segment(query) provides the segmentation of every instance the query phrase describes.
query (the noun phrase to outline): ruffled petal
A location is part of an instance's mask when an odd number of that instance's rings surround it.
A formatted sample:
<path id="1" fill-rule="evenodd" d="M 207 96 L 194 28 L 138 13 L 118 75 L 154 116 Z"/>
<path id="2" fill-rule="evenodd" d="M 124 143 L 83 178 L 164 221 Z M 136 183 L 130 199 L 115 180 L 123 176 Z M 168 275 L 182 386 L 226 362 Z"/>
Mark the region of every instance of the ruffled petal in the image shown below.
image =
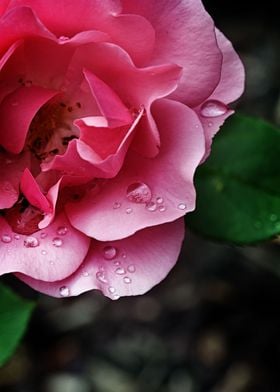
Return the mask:
<path id="1" fill-rule="evenodd" d="M 0 240 L 1 244 L 0 261 L 0 275 L 13 272 L 20 272 L 33 278 L 45 281 L 52 281 L 64 279 L 75 271 L 83 261 L 88 251 L 90 239 L 72 227 L 64 214 L 57 216 L 54 222 L 42 231 L 38 231 L 30 236 L 14 234 L 10 227 L 4 219 L 0 216 Z"/>
<path id="2" fill-rule="evenodd" d="M 70 277 L 62 281 L 49 283 L 36 280 L 18 273 L 18 277 L 35 289 L 39 291 L 55 297 L 74 296 L 93 289 L 101 290 L 105 296 L 113 299 L 117 299 L 122 296 L 137 295 L 143 294 L 164 279 L 175 264 L 179 254 L 184 236 L 184 223 L 182 218 L 174 222 L 142 230 L 132 236 L 119 241 L 111 242 L 101 242 L 93 241 L 89 253 L 81 267 Z"/>
<path id="3" fill-rule="evenodd" d="M 89 193 L 79 202 L 67 205 L 66 210 L 71 223 L 78 229 L 91 237 L 104 241 L 122 239 L 146 227 L 157 225 L 175 220 L 182 216 L 187 212 L 193 210 L 195 205 L 195 191 L 193 181 L 193 175 L 205 151 L 205 141 L 202 127 L 198 118 L 194 111 L 182 104 L 174 101 L 160 100 L 153 105 L 153 114 L 160 132 L 162 142 L 160 152 L 155 159 L 144 158 L 133 151 L 128 155 L 123 168 L 117 176 L 104 184 L 97 195 Z M 133 202 L 126 196 L 129 185 L 138 183 L 144 183 L 150 188 L 153 198 L 149 201 L 143 196 L 143 202 Z M 120 225 L 115 222 L 126 222 Z"/>
<path id="4" fill-rule="evenodd" d="M 124 5 L 123 12 L 134 13 L 144 16 L 151 23 L 155 30 L 155 48 L 152 61 L 155 64 L 170 62 L 177 64 L 183 68 L 183 75 L 178 88 L 172 96 L 190 106 L 194 107 L 201 103 L 211 94 L 218 84 L 220 77 L 222 58 L 220 50 L 217 44 L 213 20 L 205 10 L 200 0 L 166 0 L 162 1 L 154 0 L 143 0 L 139 1 L 123 0 Z"/>

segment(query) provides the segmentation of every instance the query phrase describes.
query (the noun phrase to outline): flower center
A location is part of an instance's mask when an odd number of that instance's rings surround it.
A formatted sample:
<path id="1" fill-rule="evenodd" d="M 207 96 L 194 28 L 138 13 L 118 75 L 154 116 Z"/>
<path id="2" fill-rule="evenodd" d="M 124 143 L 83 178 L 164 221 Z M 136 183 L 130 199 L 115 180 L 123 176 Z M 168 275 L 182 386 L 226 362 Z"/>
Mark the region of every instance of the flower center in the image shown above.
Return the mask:
<path id="1" fill-rule="evenodd" d="M 73 119 L 78 117 L 76 111 L 81 108 L 81 104 L 78 102 L 73 106 L 69 106 L 62 102 L 49 102 L 42 107 L 37 113 L 30 124 L 29 131 L 27 138 L 26 146 L 39 161 L 50 162 L 56 154 L 62 154 L 66 151 L 68 144 L 71 140 L 79 136 L 79 129 L 73 125 Z"/>

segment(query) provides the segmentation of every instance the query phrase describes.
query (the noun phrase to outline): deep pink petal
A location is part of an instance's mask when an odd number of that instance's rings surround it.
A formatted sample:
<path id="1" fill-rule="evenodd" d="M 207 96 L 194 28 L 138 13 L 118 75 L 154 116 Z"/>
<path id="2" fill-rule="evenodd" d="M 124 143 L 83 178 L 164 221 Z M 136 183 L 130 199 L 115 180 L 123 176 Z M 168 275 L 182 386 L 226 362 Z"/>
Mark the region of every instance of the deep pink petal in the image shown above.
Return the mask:
<path id="1" fill-rule="evenodd" d="M 58 36 L 67 36 L 71 37 L 77 33 L 82 31 L 91 30 L 103 25 L 105 19 L 114 13 L 119 13 L 121 9 L 119 0 L 81 0 L 77 1 L 69 0 L 47 0 L 12 0 L 10 6 L 10 7 L 23 6 L 30 6 L 35 12 L 46 27 Z"/>
<path id="2" fill-rule="evenodd" d="M 123 0 L 124 7 L 123 12 L 140 14 L 150 21 L 155 30 L 156 37 L 155 44 L 155 49 L 153 57 L 153 63 L 158 64 L 168 62 L 173 62 L 183 67 L 183 75 L 179 87 L 173 95 L 177 99 L 191 106 L 195 106 L 202 102 L 212 93 L 219 81 L 221 68 L 222 58 L 216 39 L 213 21 L 204 8 L 200 0 L 190 0 L 186 1 L 178 0 L 166 0 L 162 1 L 154 0 L 143 0 L 139 1 Z"/>
<path id="3" fill-rule="evenodd" d="M 48 90 L 41 87 L 32 86 L 30 87 L 22 87 L 17 89 L 17 90 L 6 97 L 1 104 L 0 109 L 1 126 L 0 143 L 6 150 L 16 154 L 21 152 L 24 146 L 27 133 L 32 120 L 39 108 L 58 93 L 52 90 Z"/>
<path id="4" fill-rule="evenodd" d="M 28 153 L 21 154 L 20 156 L 16 156 L 6 153 L 1 153 L 0 156 L 0 209 L 4 209 L 9 208 L 13 206 L 17 200 L 19 195 L 19 185 L 22 174 L 26 167 L 30 167 L 30 154 Z"/>
<path id="5" fill-rule="evenodd" d="M 138 115 L 130 126 L 127 126 L 127 129 L 121 129 L 120 133 L 116 133 L 118 138 L 112 145 L 110 140 L 106 141 L 106 138 L 110 138 L 112 132 L 116 131 L 115 129 L 111 130 L 106 128 L 102 129 L 102 135 L 98 136 L 100 143 L 102 140 L 105 144 L 103 151 L 101 142 L 99 147 L 97 142 L 94 138 L 95 132 L 100 129 L 92 129 L 80 120 L 76 121 L 76 125 L 80 127 L 81 131 L 81 140 L 74 140 L 70 142 L 64 155 L 58 155 L 48 164 L 41 165 L 43 170 L 59 170 L 73 177 L 71 181 L 75 184 L 77 178 L 79 182 L 79 177 L 83 177 L 89 180 L 95 177 L 100 178 L 111 178 L 116 176 L 122 165 L 131 142 L 138 123 L 144 111 L 140 111 Z M 93 133 L 93 141 L 90 136 L 91 130 Z M 90 118 L 92 124 L 95 118 Z M 102 154 L 105 152 L 107 153 L 106 157 Z M 107 121 L 103 117 L 103 123 Z"/>
<path id="6" fill-rule="evenodd" d="M 160 131 L 162 144 L 158 157 L 150 159 L 139 156 L 136 152 L 132 152 L 128 155 L 123 168 L 117 177 L 105 183 L 98 194 L 93 196 L 90 193 L 80 202 L 66 206 L 67 213 L 72 224 L 81 231 L 94 238 L 104 241 L 124 238 L 146 227 L 172 221 L 182 216 L 187 212 L 193 210 L 195 205 L 195 191 L 193 183 L 194 172 L 204 154 L 205 148 L 205 141 L 202 127 L 198 118 L 194 111 L 182 104 L 174 101 L 160 100 L 153 105 L 153 113 Z M 156 210 L 149 208 L 143 203 L 132 203 L 126 196 L 128 185 L 141 181 L 149 186 L 153 195 L 151 202 L 156 203 Z M 116 224 L 116 222 L 125 222 L 125 224 Z"/>
<path id="7" fill-rule="evenodd" d="M 20 235 L 13 233 L 10 227 L 2 217 L 0 217 L 0 237 L 1 241 L 0 264 L 0 275 L 13 272 L 20 272 L 31 277 L 45 281 L 53 281 L 63 279 L 70 275 L 80 266 L 88 251 L 90 239 L 72 227 L 63 213 L 56 217 L 55 221 L 48 227 L 41 231 L 35 232 L 32 236 Z M 34 238 L 33 244 L 39 241 L 39 245 L 34 247 L 26 247 L 23 242 L 27 241 L 30 244 Z M 60 227 L 66 227 L 67 234 L 63 235 L 58 234 Z"/>
<path id="8" fill-rule="evenodd" d="M 46 197 L 42 192 L 39 186 L 29 170 L 30 169 L 25 169 L 21 179 L 20 186 L 21 191 L 25 197 L 31 205 L 46 213 L 50 213 L 52 209 L 50 204 Z"/>
<path id="9" fill-rule="evenodd" d="M 184 223 L 182 218 L 174 222 L 145 229 L 132 236 L 119 241 L 105 243 L 93 241 L 89 253 L 81 267 L 71 276 L 63 281 L 50 283 L 35 280 L 23 275 L 18 275 L 18 277 L 35 289 L 39 291 L 55 297 L 67 296 L 69 295 L 74 296 L 89 290 L 96 289 L 101 290 L 105 296 L 116 299 L 122 296 L 135 295 L 143 294 L 164 279 L 169 272 L 176 263 L 184 236 Z M 117 251 L 116 256 L 110 260 L 104 259 L 104 251 L 110 252 L 107 247 L 113 247 Z"/>
<path id="10" fill-rule="evenodd" d="M 83 73 L 84 73 L 85 77 L 89 84 L 92 93 L 96 100 L 98 106 L 101 113 L 108 121 L 108 125 L 111 127 L 116 127 L 128 124 L 132 122 L 132 116 L 128 109 L 122 102 L 116 93 L 105 83 L 91 72 L 85 69 Z"/>
<path id="11" fill-rule="evenodd" d="M 46 29 L 40 21 L 34 14 L 30 7 L 23 6 L 21 7 L 15 8 L 8 11 L 5 14 L 0 20 L 0 52 L 6 49 L 15 42 L 20 39 L 23 39 L 29 37 L 40 37 L 47 38 L 52 40 L 55 38 L 52 33 Z"/>

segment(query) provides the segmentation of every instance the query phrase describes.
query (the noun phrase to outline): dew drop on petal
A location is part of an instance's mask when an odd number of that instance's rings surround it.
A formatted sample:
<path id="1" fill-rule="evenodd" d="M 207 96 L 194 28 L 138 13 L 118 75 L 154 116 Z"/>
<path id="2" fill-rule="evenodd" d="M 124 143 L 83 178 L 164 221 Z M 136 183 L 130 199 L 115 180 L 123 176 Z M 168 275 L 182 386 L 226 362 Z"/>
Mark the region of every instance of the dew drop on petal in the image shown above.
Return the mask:
<path id="1" fill-rule="evenodd" d="M 114 287 L 110 286 L 108 288 L 109 293 L 113 294 L 117 291 L 116 290 Z"/>
<path id="2" fill-rule="evenodd" d="M 120 267 L 116 269 L 115 272 L 117 275 L 121 275 L 125 274 L 125 269 L 121 267 Z"/>
<path id="3" fill-rule="evenodd" d="M 70 294 L 70 289 L 66 286 L 61 286 L 59 289 L 59 293 L 61 297 L 68 297 Z"/>
<path id="4" fill-rule="evenodd" d="M 162 212 L 166 211 L 166 207 L 164 205 L 160 205 L 162 206 L 159 206 L 158 210 L 161 212 Z"/>
<path id="5" fill-rule="evenodd" d="M 161 197 L 157 197 L 156 199 L 156 203 L 158 204 L 162 204 L 164 201 L 165 200 Z"/>
<path id="6" fill-rule="evenodd" d="M 43 239 L 47 237 L 47 233 L 43 232 L 41 232 L 40 237 Z"/>
<path id="7" fill-rule="evenodd" d="M 131 278 L 130 278 L 127 276 L 126 275 L 123 279 L 124 283 L 129 284 L 132 282 Z"/>
<path id="8" fill-rule="evenodd" d="M 3 244 L 8 244 L 12 241 L 12 237 L 11 236 L 7 234 L 3 234 L 1 238 L 1 241 L 5 243 Z"/>
<path id="9" fill-rule="evenodd" d="M 27 248 L 33 248 L 38 247 L 40 243 L 39 244 L 39 240 L 36 237 L 30 236 L 26 238 L 25 238 L 24 242 L 24 246 Z"/>
<path id="10" fill-rule="evenodd" d="M 58 227 L 57 232 L 58 235 L 62 236 L 66 235 L 68 231 L 67 227 L 63 226 L 59 226 L 61 227 Z"/>
<path id="11" fill-rule="evenodd" d="M 129 185 L 126 192 L 126 196 L 128 200 L 134 203 L 146 203 L 150 201 L 152 196 L 151 190 L 149 186 L 147 184 L 140 182 L 136 182 Z"/>
<path id="12" fill-rule="evenodd" d="M 121 207 L 121 203 L 117 202 L 116 201 L 113 205 L 113 209 L 119 209 Z"/>
<path id="13" fill-rule="evenodd" d="M 207 100 L 201 107 L 200 112 L 203 117 L 218 117 L 225 114 L 226 113 L 228 109 L 226 105 L 223 103 L 219 101 L 215 100 Z"/>
<path id="14" fill-rule="evenodd" d="M 88 277 L 89 276 L 89 272 L 85 271 L 83 271 L 82 274 L 84 277 Z"/>
<path id="15" fill-rule="evenodd" d="M 132 208 L 127 208 L 126 210 L 126 214 L 131 214 L 133 212 Z"/>
<path id="16" fill-rule="evenodd" d="M 117 254 L 117 249 L 115 247 L 111 246 L 107 246 L 103 248 L 103 255 L 106 260 L 111 260 L 115 258 Z"/>
<path id="17" fill-rule="evenodd" d="M 121 297 L 117 294 L 114 294 L 112 298 L 113 300 L 117 300 Z"/>
<path id="18" fill-rule="evenodd" d="M 46 250 L 42 250 L 41 253 L 43 255 L 47 255 L 47 251 Z"/>
<path id="19" fill-rule="evenodd" d="M 130 273 L 134 273 L 136 270 L 136 269 L 135 265 L 132 264 L 128 266 L 127 269 Z"/>
<path id="20" fill-rule="evenodd" d="M 1 241 L 4 243 L 10 243 L 12 241 L 12 237 L 11 236 L 7 234 L 3 234 L 1 238 Z"/>
<path id="21" fill-rule="evenodd" d="M 104 283 L 108 283 L 108 282 L 103 271 L 99 271 L 96 273 L 96 277 L 99 282 Z"/>
<path id="22" fill-rule="evenodd" d="M 52 242 L 53 246 L 57 247 L 61 247 L 63 244 L 63 242 L 61 238 L 57 237 L 53 238 Z"/>
<path id="23" fill-rule="evenodd" d="M 20 239 L 20 235 L 16 234 L 14 236 L 15 240 L 19 240 Z"/>
<path id="24" fill-rule="evenodd" d="M 178 209 L 183 210 L 187 209 L 186 208 L 186 204 L 184 203 L 179 203 L 178 205 Z"/>
<path id="25" fill-rule="evenodd" d="M 115 262 L 114 260 L 114 265 L 117 266 L 119 266 L 121 264 L 117 259 Z"/>
<path id="26" fill-rule="evenodd" d="M 152 212 L 156 211 L 157 207 L 157 204 L 154 202 L 152 201 L 147 203 L 145 208 L 149 211 Z"/>

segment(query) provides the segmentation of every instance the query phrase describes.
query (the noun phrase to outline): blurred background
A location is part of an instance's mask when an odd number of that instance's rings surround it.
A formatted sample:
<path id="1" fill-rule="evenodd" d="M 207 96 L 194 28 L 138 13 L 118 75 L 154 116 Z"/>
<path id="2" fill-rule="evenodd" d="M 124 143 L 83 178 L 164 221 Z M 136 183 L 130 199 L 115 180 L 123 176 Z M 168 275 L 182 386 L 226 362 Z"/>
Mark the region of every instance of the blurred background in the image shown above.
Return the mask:
<path id="1" fill-rule="evenodd" d="M 188 232 L 179 261 L 166 280 L 143 297 L 126 298 L 113 302 L 96 292 L 88 293 L 76 298 L 61 300 L 41 296 L 26 336 L 13 359 L 0 372 L 0 392 L 272 392 L 280 392 L 280 312 L 280 269 L 274 268 L 280 260 L 279 244 L 275 241 L 252 247 L 234 247 L 208 241 Z M 245 94 L 237 105 L 238 110 L 246 114 L 258 116 L 280 125 L 280 39 L 279 16 L 272 1 L 251 4 L 245 1 L 226 2 L 221 0 L 205 0 L 204 4 L 218 26 L 230 39 L 243 60 L 247 71 L 247 85 Z M 17 283 L 17 289 L 29 297 L 37 294 Z"/>

